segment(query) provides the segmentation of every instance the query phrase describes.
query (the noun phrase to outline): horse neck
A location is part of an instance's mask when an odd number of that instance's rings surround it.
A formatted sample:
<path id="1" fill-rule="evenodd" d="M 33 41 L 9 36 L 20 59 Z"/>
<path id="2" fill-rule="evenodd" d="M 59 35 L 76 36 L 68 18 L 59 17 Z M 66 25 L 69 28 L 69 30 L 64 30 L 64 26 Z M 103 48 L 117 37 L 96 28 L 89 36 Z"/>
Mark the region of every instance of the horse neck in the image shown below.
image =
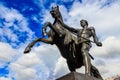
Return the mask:
<path id="1" fill-rule="evenodd" d="M 62 18 L 55 18 L 53 25 L 58 23 L 62 24 L 60 23 L 64 23 L 63 22 Z"/>
<path id="2" fill-rule="evenodd" d="M 58 12 L 58 15 L 55 19 L 54 23 L 52 24 L 59 23 L 57 22 L 62 23 L 63 23 L 63 19 L 61 14 L 62 13 Z"/>
<path id="3" fill-rule="evenodd" d="M 58 19 L 60 19 L 63 23 L 63 19 L 61 13 L 59 11 L 58 15 L 59 13 Z"/>

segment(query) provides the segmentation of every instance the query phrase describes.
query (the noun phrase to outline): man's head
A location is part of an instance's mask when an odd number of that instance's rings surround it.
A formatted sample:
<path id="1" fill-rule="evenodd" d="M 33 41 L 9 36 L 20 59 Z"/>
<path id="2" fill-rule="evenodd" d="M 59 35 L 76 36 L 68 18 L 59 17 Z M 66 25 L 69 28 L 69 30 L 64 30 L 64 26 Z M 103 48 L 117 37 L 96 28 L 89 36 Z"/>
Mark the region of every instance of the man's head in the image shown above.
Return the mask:
<path id="1" fill-rule="evenodd" d="M 80 22 L 81 26 L 84 27 L 86 26 L 87 28 L 88 24 L 87 20 L 82 19 Z"/>

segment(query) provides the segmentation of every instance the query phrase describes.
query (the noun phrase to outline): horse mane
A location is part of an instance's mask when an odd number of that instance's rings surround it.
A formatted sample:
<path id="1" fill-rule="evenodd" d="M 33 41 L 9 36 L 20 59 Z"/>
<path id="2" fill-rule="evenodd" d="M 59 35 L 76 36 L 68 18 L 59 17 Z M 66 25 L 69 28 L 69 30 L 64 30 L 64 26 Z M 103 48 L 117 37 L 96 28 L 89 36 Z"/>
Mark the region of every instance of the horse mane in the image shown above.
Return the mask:
<path id="1" fill-rule="evenodd" d="M 62 15 L 59 9 L 59 8 L 58 4 L 56 7 L 51 7 L 53 8 L 57 8 L 57 19 L 61 21 L 62 23 L 63 21 Z"/>
<path id="2" fill-rule="evenodd" d="M 60 11 L 58 9 L 59 16 L 58 14 L 58 19 L 61 19 L 59 20 L 63 22 L 63 19 Z"/>

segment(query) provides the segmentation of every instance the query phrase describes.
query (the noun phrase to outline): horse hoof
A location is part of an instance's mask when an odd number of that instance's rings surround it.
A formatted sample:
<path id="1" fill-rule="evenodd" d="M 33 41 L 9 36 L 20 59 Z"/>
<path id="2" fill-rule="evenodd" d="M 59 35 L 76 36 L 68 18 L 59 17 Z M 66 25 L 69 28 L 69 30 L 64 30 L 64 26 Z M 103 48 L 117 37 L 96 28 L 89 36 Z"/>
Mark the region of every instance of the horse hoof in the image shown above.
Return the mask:
<path id="1" fill-rule="evenodd" d="M 26 48 L 24 52 L 24 54 L 28 53 L 32 50 L 30 48 Z"/>
<path id="2" fill-rule="evenodd" d="M 29 51 L 24 51 L 24 54 L 29 53 Z"/>

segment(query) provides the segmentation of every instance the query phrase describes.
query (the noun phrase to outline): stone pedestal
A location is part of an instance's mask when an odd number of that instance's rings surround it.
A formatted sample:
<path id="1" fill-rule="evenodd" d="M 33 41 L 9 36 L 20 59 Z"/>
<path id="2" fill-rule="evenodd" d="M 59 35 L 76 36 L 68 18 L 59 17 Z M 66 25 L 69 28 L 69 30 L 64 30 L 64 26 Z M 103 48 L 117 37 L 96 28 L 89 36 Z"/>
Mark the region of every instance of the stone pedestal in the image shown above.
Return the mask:
<path id="1" fill-rule="evenodd" d="M 70 73 L 55 80 L 101 80 L 87 75 L 75 72 L 71 72 L 73 73 Z"/>

